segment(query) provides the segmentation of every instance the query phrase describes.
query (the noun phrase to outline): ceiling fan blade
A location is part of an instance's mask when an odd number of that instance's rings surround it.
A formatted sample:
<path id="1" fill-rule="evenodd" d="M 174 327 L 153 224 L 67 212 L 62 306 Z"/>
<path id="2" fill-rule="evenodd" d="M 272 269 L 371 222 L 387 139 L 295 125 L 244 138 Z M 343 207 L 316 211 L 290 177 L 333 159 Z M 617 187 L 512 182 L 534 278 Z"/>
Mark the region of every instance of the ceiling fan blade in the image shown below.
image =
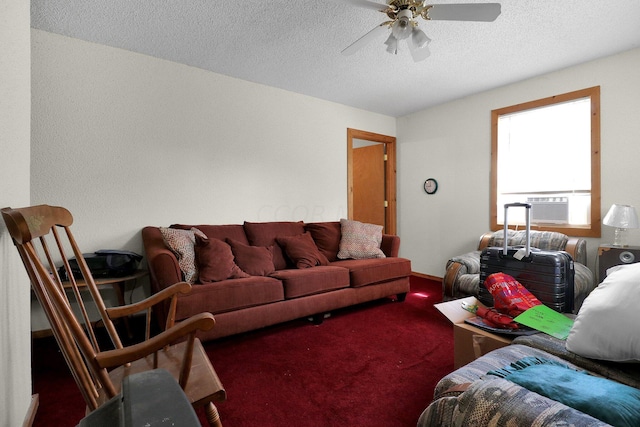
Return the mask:
<path id="1" fill-rule="evenodd" d="M 382 3 L 378 3 L 367 0 L 343 0 L 341 1 L 337 0 L 333 0 L 342 4 L 347 3 L 351 4 L 355 6 L 379 11 L 384 11 L 391 7 L 387 4 Z"/>
<path id="2" fill-rule="evenodd" d="M 501 5 L 498 3 L 469 3 L 465 4 L 443 4 L 433 5 L 428 11 L 428 17 L 433 20 L 475 21 L 492 22 L 501 14 Z"/>
<path id="3" fill-rule="evenodd" d="M 388 30 L 388 23 L 384 23 L 374 28 L 342 51 L 342 55 L 352 55 L 373 40 L 375 37 Z"/>

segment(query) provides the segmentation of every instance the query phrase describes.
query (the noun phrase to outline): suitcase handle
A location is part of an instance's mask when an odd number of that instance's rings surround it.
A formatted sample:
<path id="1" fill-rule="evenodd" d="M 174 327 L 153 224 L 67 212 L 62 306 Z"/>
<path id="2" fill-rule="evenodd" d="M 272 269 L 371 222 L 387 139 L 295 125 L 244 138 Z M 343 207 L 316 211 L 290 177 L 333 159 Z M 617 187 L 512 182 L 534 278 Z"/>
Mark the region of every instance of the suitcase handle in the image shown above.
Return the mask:
<path id="1" fill-rule="evenodd" d="M 507 214 L 508 208 L 513 207 L 524 207 L 526 210 L 526 238 L 525 257 L 529 256 L 531 251 L 530 246 L 530 228 L 531 204 L 527 203 L 518 202 L 516 203 L 509 203 L 504 205 L 504 232 L 503 253 L 505 256 L 508 255 L 508 246 L 507 242 L 508 238 L 508 229 Z"/>

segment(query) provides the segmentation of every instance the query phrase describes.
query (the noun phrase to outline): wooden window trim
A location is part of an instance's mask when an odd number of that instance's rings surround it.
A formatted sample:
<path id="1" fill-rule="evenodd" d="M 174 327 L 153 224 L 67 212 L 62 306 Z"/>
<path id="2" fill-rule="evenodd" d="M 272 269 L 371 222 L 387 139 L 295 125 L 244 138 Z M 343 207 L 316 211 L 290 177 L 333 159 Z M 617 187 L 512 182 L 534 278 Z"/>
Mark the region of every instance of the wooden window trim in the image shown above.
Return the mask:
<path id="1" fill-rule="evenodd" d="M 587 97 L 591 97 L 591 200 L 590 225 L 584 226 L 554 226 L 549 224 L 539 225 L 532 224 L 532 229 L 554 231 L 572 236 L 587 237 L 601 237 L 601 179 L 600 156 L 600 87 L 596 86 L 580 90 L 494 110 L 491 113 L 491 177 L 490 214 L 491 230 L 496 231 L 503 228 L 503 224 L 498 224 L 497 187 L 498 180 L 497 171 L 498 118 L 502 115 L 535 108 L 556 104 Z"/>

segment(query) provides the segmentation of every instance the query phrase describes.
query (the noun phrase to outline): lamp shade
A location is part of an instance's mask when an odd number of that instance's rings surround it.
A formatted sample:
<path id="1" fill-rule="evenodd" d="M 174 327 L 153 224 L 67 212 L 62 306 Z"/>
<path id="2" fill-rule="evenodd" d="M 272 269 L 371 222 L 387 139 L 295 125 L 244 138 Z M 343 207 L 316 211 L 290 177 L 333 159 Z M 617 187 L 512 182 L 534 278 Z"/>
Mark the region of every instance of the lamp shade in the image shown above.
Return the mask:
<path id="1" fill-rule="evenodd" d="M 603 219 L 603 224 L 614 227 L 619 228 L 627 229 L 640 227 L 636 210 L 633 206 L 616 204 L 613 204 Z"/>

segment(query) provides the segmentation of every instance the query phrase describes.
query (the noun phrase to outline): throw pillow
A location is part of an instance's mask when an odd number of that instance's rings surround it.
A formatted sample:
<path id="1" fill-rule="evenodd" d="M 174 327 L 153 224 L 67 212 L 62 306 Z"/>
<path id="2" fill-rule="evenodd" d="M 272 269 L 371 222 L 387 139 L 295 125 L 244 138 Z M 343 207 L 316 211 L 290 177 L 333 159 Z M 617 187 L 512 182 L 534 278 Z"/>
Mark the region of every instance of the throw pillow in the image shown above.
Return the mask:
<path id="1" fill-rule="evenodd" d="M 332 222 L 310 223 L 304 225 L 305 230 L 311 233 L 311 235 L 319 251 L 331 262 L 336 261 L 341 238 L 341 224 L 337 221 Z"/>
<path id="2" fill-rule="evenodd" d="M 286 258 L 281 248 L 276 241 L 276 237 L 283 237 L 297 235 L 304 233 L 304 224 L 302 221 L 292 222 L 267 222 L 257 223 L 245 221 L 243 225 L 249 243 L 254 246 L 273 247 L 273 263 L 276 270 L 284 269 L 288 267 Z"/>
<path id="3" fill-rule="evenodd" d="M 231 239 L 226 240 L 230 246 L 237 265 L 245 272 L 253 276 L 267 276 L 275 271 L 273 260 L 273 254 L 270 248 L 259 246 L 250 246 Z"/>
<path id="4" fill-rule="evenodd" d="M 195 253 L 194 249 L 195 241 L 195 233 L 206 239 L 206 235 L 196 228 L 192 228 L 189 230 L 183 230 L 164 227 L 159 227 L 162 236 L 165 243 L 174 253 L 178 259 L 179 266 L 184 276 L 185 281 L 192 284 L 196 282 L 198 275 L 197 267 L 195 261 Z"/>
<path id="5" fill-rule="evenodd" d="M 341 239 L 337 256 L 340 259 L 350 259 L 385 258 L 385 254 L 380 248 L 382 240 L 382 231 L 383 227 L 379 225 L 364 223 L 352 220 L 340 219 L 341 229 Z"/>
<path id="6" fill-rule="evenodd" d="M 611 269 L 603 282 L 588 295 L 579 311 L 566 342 L 566 349 L 584 357 L 612 361 L 627 361 L 640 362 L 640 334 L 636 333 L 640 319 L 640 311 L 637 304 L 640 299 L 640 263 L 634 263 Z"/>
<path id="7" fill-rule="evenodd" d="M 328 265 L 329 263 L 328 259 L 319 251 L 310 233 L 307 232 L 298 236 L 278 237 L 276 240 L 278 244 L 282 247 L 289 258 L 299 269 L 304 268 L 308 268 L 320 265 Z"/>
<path id="8" fill-rule="evenodd" d="M 227 279 L 251 277 L 240 269 L 234 261 L 234 257 L 231 248 L 227 243 L 217 239 L 212 239 L 204 238 L 199 235 L 195 235 L 195 254 L 199 280 L 202 283 L 215 282 Z"/>

